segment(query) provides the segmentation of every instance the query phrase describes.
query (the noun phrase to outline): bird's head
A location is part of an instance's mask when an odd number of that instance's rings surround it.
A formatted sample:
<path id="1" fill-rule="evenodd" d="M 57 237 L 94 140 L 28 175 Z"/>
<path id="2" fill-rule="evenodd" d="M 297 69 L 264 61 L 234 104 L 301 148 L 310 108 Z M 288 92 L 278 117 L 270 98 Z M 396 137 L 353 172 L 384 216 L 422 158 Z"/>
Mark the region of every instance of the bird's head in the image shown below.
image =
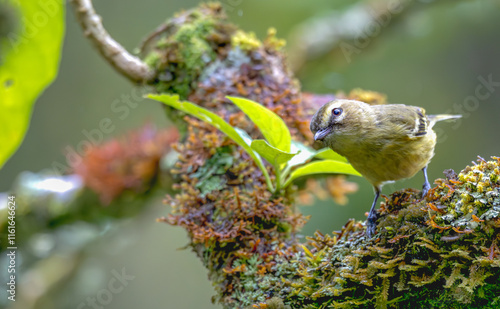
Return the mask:
<path id="1" fill-rule="evenodd" d="M 338 99 L 327 103 L 318 110 L 312 118 L 310 125 L 310 129 L 314 135 L 314 141 L 322 140 L 327 144 L 335 137 L 333 136 L 344 133 L 349 134 L 350 131 L 356 130 L 358 126 L 362 124 L 362 118 L 366 111 L 368 105 L 365 103 L 353 100 Z"/>

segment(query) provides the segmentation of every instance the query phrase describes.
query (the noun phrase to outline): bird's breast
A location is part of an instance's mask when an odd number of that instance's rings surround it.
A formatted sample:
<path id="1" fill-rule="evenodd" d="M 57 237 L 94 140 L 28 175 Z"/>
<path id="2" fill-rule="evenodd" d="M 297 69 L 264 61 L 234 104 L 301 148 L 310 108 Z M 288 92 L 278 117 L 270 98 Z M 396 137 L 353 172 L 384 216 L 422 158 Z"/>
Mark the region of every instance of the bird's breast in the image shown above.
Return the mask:
<path id="1" fill-rule="evenodd" d="M 435 138 L 435 134 L 430 134 L 427 136 L 411 139 L 391 140 L 386 140 L 380 139 L 368 141 L 356 140 L 346 143 L 341 140 L 338 146 L 338 153 L 346 157 L 355 169 L 365 177 L 373 184 L 380 184 L 385 182 L 398 180 L 411 177 L 427 165 L 434 154 Z"/>

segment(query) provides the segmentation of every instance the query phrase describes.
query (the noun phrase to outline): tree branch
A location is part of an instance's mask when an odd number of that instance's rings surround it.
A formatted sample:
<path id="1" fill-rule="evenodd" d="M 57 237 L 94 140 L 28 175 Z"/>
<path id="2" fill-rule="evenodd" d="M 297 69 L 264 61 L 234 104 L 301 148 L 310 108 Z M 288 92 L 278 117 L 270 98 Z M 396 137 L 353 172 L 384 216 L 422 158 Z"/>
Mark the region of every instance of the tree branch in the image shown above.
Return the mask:
<path id="1" fill-rule="evenodd" d="M 147 83 L 153 80 L 155 76 L 154 71 L 138 58 L 132 55 L 121 45 L 113 39 L 105 29 L 102 23 L 101 17 L 94 10 L 91 0 L 71 0 L 78 20 L 85 34 L 97 48 L 106 61 L 120 73 L 134 83 Z"/>

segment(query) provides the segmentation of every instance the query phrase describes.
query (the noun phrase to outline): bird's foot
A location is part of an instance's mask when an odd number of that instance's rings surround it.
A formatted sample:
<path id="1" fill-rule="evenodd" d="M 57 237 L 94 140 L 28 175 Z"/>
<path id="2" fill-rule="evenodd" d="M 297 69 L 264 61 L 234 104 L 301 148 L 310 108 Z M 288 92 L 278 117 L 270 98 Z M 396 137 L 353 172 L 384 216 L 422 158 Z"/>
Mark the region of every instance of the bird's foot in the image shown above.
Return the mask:
<path id="1" fill-rule="evenodd" d="M 429 192 L 429 191 L 431 188 L 431 186 L 429 182 L 425 182 L 427 183 L 424 183 L 422 190 L 422 198 L 425 198 Z"/>
<path id="2" fill-rule="evenodd" d="M 376 233 L 377 221 L 378 217 L 376 213 L 370 213 L 367 219 L 367 222 L 366 231 L 365 235 L 369 238 L 373 237 Z"/>

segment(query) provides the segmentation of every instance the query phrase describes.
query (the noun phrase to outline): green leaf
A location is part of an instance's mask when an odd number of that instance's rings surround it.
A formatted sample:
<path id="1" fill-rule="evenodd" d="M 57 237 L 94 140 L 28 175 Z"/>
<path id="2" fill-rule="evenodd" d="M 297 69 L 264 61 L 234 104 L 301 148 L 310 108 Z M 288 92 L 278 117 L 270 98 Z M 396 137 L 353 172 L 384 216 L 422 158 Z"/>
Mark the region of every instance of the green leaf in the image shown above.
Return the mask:
<path id="1" fill-rule="evenodd" d="M 145 96 L 182 111 L 201 120 L 211 124 L 225 134 L 241 147 L 250 155 L 257 165 L 262 171 L 266 179 L 267 184 L 270 190 L 274 191 L 267 171 L 260 156 L 250 147 L 251 138 L 249 141 L 244 137 L 233 127 L 219 116 L 212 112 L 206 109 L 186 101 L 180 101 L 179 95 L 160 95 L 150 94 Z"/>
<path id="2" fill-rule="evenodd" d="M 296 141 L 292 141 L 291 146 L 291 152 L 293 153 L 297 153 L 297 155 L 292 158 L 288 163 L 288 167 L 292 167 L 303 164 L 314 157 L 317 153 L 317 151 L 307 146 L 300 142 Z"/>
<path id="3" fill-rule="evenodd" d="M 318 158 L 326 160 L 331 160 L 343 162 L 347 163 L 348 161 L 346 158 L 335 152 L 332 149 L 328 148 L 324 148 L 322 149 L 317 151 L 315 157 Z"/>
<path id="4" fill-rule="evenodd" d="M 354 169 L 351 165 L 347 163 L 330 160 L 324 160 L 312 162 L 298 168 L 292 172 L 283 187 L 288 186 L 291 182 L 300 177 L 318 174 L 346 174 L 350 175 L 361 176 L 361 174 Z"/>
<path id="5" fill-rule="evenodd" d="M 237 127 L 233 127 L 235 130 L 245 142 L 246 144 L 251 145 L 251 144 L 253 140 L 248 134 L 247 132 L 242 129 L 241 129 Z"/>
<path id="6" fill-rule="evenodd" d="M 303 164 L 314 157 L 326 160 L 331 160 L 348 163 L 346 158 L 336 153 L 332 150 L 328 148 L 324 148 L 319 150 L 315 150 L 307 146 L 300 142 L 296 141 L 292 141 L 291 148 L 291 153 L 298 152 L 298 154 L 289 161 L 288 164 L 291 168 L 292 167 Z"/>
<path id="7" fill-rule="evenodd" d="M 2 7 L 9 6 L 17 22 L 17 26 L 0 41 L 0 146 L 0 169 L 17 149 L 21 143 L 28 128 L 32 109 L 36 99 L 41 93 L 54 79 L 57 75 L 64 32 L 64 1 L 60 0 L 49 1 L 27 0 L 11 0 L 2 2 Z"/>
<path id="8" fill-rule="evenodd" d="M 281 170 L 281 166 L 289 161 L 297 154 L 293 153 L 284 152 L 270 145 L 267 141 L 259 139 L 260 140 L 255 140 L 251 143 L 251 147 L 258 153 L 266 160 L 274 166 L 277 171 Z"/>
<path id="9" fill-rule="evenodd" d="M 290 132 L 285 123 L 280 117 L 270 110 L 260 104 L 250 100 L 242 98 L 228 96 L 227 98 L 233 102 L 236 105 L 254 122 L 270 145 L 285 152 L 290 152 L 291 140 Z"/>

